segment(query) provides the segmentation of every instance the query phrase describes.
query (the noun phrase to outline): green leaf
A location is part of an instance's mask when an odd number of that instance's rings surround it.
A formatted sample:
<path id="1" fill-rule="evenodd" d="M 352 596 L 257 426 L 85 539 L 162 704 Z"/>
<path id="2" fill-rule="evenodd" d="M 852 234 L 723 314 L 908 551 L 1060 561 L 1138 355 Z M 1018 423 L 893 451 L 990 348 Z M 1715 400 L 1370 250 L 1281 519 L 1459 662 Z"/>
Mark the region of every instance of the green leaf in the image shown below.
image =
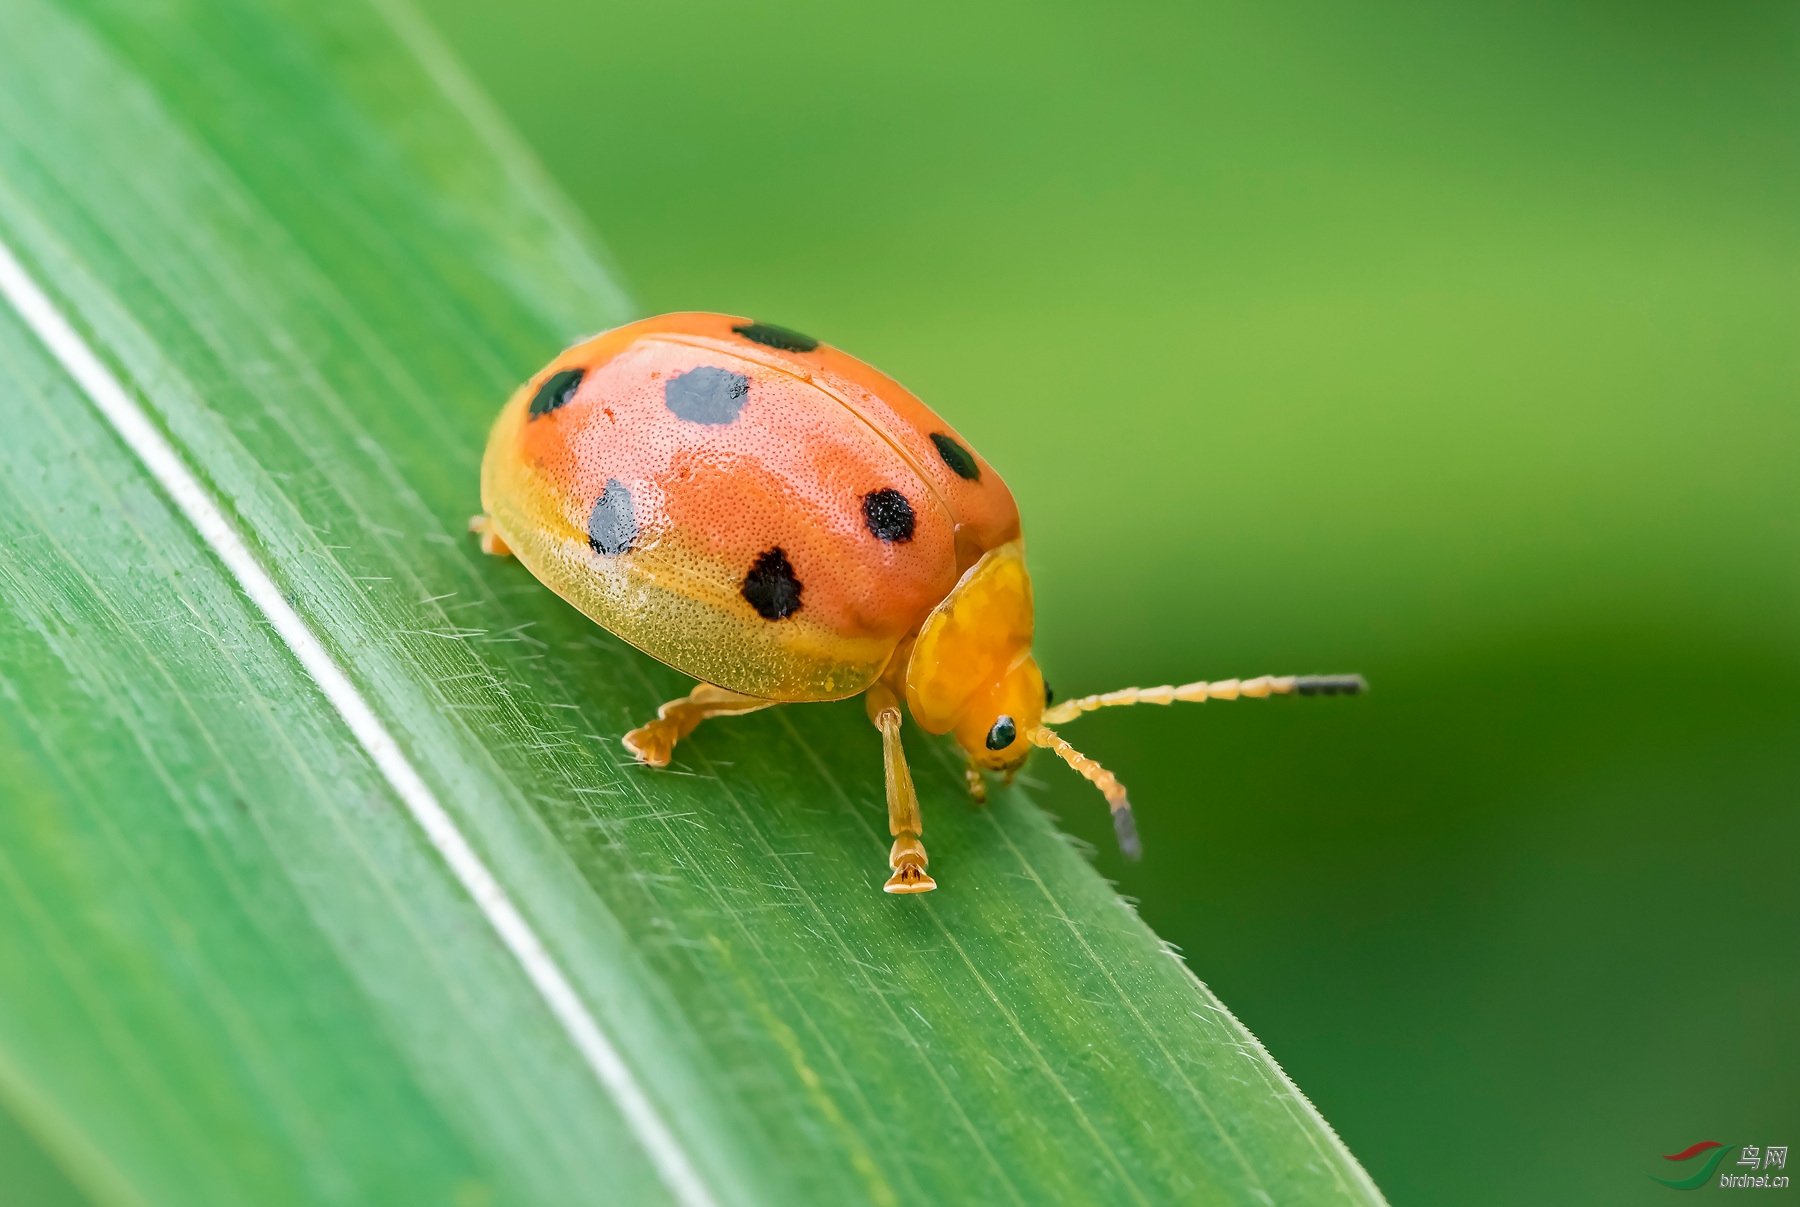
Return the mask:
<path id="1" fill-rule="evenodd" d="M 687 684 L 578 616 L 513 562 L 481 557 L 466 533 L 486 425 L 516 383 L 571 339 L 627 318 L 630 307 L 579 223 L 402 0 L 11 1 L 0 8 L 0 241 L 152 422 L 261 568 L 239 573 L 137 443 L 127 443 L 29 313 L 0 308 L 0 1113 L 0 1154 L 51 1196 L 127 1204 L 1052 1201 L 1379 1202 L 1370 1181 L 1263 1050 L 1015 789 L 972 811 L 947 750 L 909 731 L 939 892 L 888 898 L 879 742 L 857 703 L 782 709 L 706 726 L 661 773 L 625 761 L 617 737 Z M 423 828 L 405 774 L 514 908 L 521 930 Z M 283 614 L 319 640 L 368 722 L 305 670 Z M 370 724 L 397 745 L 378 763 Z"/>

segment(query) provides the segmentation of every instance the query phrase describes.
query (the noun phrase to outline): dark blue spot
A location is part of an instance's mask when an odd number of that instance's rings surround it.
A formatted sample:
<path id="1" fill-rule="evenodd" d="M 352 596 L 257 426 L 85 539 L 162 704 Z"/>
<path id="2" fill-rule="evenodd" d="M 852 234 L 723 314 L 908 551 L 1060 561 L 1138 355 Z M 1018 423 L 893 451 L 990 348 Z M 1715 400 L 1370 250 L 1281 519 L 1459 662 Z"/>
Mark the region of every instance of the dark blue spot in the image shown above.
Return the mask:
<path id="1" fill-rule="evenodd" d="M 571 401 L 585 374 L 585 370 L 578 368 L 556 372 L 541 384 L 529 407 L 529 416 L 533 418 L 555 411 Z"/>
<path id="2" fill-rule="evenodd" d="M 915 516 L 909 502 L 901 492 L 892 488 L 883 488 L 871 492 L 863 498 L 863 510 L 867 527 L 873 535 L 885 542 L 909 542 L 914 534 Z"/>
<path id="3" fill-rule="evenodd" d="M 639 534 L 630 491 L 616 479 L 608 479 L 601 496 L 596 500 L 587 524 L 590 546 L 597 552 L 606 556 L 616 556 L 631 549 Z"/>
<path id="4" fill-rule="evenodd" d="M 771 621 L 783 619 L 800 610 L 802 585 L 795 576 L 793 568 L 782 549 L 776 547 L 759 555 L 743 582 L 741 593 L 760 616 Z"/>
<path id="5" fill-rule="evenodd" d="M 810 352 L 818 347 L 819 341 L 803 334 L 781 326 L 758 322 L 733 327 L 734 332 L 753 342 L 785 351 Z"/>
<path id="6" fill-rule="evenodd" d="M 664 389 L 666 406 L 681 419 L 709 425 L 726 425 L 736 420 L 746 400 L 750 382 L 747 376 L 713 366 L 701 366 L 667 379 Z"/>
<path id="7" fill-rule="evenodd" d="M 980 476 L 979 466 L 972 454 L 955 440 L 945 433 L 934 433 L 930 438 L 945 463 L 960 477 L 966 480 L 978 481 Z"/>

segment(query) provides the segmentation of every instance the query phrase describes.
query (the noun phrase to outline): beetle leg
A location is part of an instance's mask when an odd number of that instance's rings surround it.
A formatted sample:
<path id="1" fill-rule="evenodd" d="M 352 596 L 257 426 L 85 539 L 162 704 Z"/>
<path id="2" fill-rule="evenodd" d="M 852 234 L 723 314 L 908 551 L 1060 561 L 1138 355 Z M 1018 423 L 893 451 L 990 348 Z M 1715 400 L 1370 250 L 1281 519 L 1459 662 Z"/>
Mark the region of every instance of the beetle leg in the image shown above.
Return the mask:
<path id="1" fill-rule="evenodd" d="M 883 888 L 888 893 L 917 893 L 935 890 L 936 884 L 926 871 L 928 859 L 921 840 L 922 822 L 918 801 L 901 740 L 901 716 L 894 692 L 878 682 L 867 691 L 865 698 L 866 712 L 882 734 L 886 794 L 889 816 L 890 833 L 895 837 L 889 857 L 892 874 Z"/>
<path id="2" fill-rule="evenodd" d="M 469 531 L 480 535 L 480 547 L 483 553 L 498 556 L 507 556 L 511 554 L 510 548 L 493 529 L 490 519 L 483 514 L 470 517 L 468 524 Z"/>
<path id="3" fill-rule="evenodd" d="M 733 692 L 710 684 L 701 683 L 687 696 L 660 706 L 656 719 L 623 735 L 623 744 L 640 762 L 659 767 L 668 765 L 677 742 L 692 732 L 702 721 L 711 717 L 743 714 L 760 710 L 779 702 Z"/>
<path id="4" fill-rule="evenodd" d="M 971 760 L 965 771 L 965 780 L 968 791 L 973 803 L 978 806 L 987 804 L 987 790 L 985 780 L 981 768 Z"/>

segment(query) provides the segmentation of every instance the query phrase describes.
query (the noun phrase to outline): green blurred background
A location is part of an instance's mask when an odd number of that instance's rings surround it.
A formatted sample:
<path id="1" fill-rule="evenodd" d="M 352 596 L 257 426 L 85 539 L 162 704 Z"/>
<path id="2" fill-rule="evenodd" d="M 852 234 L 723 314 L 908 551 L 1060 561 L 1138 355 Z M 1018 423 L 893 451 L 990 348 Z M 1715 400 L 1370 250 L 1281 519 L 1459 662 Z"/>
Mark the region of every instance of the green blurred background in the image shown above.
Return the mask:
<path id="1" fill-rule="evenodd" d="M 957 425 L 1008 478 L 1025 515 L 1039 599 L 1039 657 L 1060 693 L 1269 672 L 1363 670 L 1376 688 L 1366 700 L 1221 704 L 1100 714 L 1066 732 L 1131 784 L 1149 854 L 1135 867 L 1117 857 L 1100 798 L 1056 765 L 1033 764 L 1045 803 L 1281 1060 L 1397 1204 L 1667 1201 L 1645 1174 L 1692 1141 L 1800 1143 L 1800 636 L 1800 407 L 1800 11 L 1790 4 L 1317 3 L 1223 6 L 763 3 L 428 0 L 441 30 L 602 234 L 644 308 L 740 311 L 817 334 L 893 372 Z"/>

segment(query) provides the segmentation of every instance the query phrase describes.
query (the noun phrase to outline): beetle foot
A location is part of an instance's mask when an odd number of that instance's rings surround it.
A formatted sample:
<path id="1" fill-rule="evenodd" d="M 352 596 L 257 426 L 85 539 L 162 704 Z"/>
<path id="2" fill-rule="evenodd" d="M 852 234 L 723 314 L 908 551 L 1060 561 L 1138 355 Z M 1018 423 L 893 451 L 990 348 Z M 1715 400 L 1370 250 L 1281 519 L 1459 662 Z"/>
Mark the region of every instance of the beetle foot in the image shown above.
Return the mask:
<path id="1" fill-rule="evenodd" d="M 987 804 L 987 790 L 985 780 L 981 770 L 973 766 L 965 768 L 965 780 L 968 792 L 974 804 L 979 806 Z"/>
<path id="2" fill-rule="evenodd" d="M 625 734 L 621 743 L 639 762 L 655 767 L 666 767 L 671 760 L 673 748 L 679 737 L 678 727 L 667 720 L 660 718 Z"/>
<path id="3" fill-rule="evenodd" d="M 922 843 L 916 835 L 904 834 L 896 838 L 890 853 L 890 865 L 894 873 L 884 885 L 884 891 L 896 894 L 920 893 L 934 890 L 938 886 L 926 871 L 928 860 Z"/>

